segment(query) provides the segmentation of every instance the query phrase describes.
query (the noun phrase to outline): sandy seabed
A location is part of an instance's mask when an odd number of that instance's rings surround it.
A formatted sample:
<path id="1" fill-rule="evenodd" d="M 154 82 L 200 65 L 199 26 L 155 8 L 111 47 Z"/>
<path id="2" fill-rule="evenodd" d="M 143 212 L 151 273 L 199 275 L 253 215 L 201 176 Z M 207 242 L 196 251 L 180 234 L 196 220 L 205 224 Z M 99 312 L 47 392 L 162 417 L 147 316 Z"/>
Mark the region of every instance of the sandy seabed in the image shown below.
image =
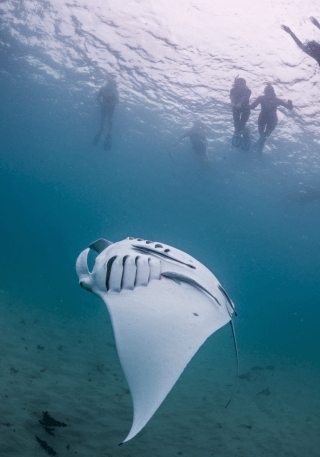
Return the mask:
<path id="1" fill-rule="evenodd" d="M 1 361 L 0 457 L 45 457 L 49 455 L 95 457 L 156 457 L 175 456 L 256 457 L 260 456 L 285 457 L 320 457 L 320 402 L 318 373 L 309 368 L 278 360 L 259 363 L 259 357 L 246 354 L 241 365 L 240 375 L 232 401 L 226 410 L 225 405 L 231 393 L 233 379 L 228 371 L 217 377 L 209 363 L 198 376 L 192 370 L 193 361 L 150 422 L 133 440 L 119 447 L 131 427 L 132 409 L 130 394 L 117 357 L 107 312 L 101 326 L 94 328 L 86 320 L 74 322 L 61 319 L 52 312 L 46 316 L 12 301 L 3 291 L 0 295 L 0 353 Z"/>

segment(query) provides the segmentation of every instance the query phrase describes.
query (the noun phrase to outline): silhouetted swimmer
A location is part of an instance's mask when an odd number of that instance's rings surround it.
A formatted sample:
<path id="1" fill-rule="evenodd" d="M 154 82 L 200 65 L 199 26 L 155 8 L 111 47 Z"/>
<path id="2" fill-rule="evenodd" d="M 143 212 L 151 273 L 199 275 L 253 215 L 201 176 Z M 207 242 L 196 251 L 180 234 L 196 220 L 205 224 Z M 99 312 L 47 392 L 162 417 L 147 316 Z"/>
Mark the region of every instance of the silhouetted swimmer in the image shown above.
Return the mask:
<path id="1" fill-rule="evenodd" d="M 108 82 L 99 90 L 97 97 L 98 101 L 100 105 L 101 114 L 100 127 L 94 139 L 93 144 L 97 145 L 99 141 L 104 128 L 105 120 L 108 115 L 108 132 L 104 144 L 104 150 L 110 150 L 112 146 L 112 141 L 111 132 L 113 120 L 114 111 L 117 104 L 119 100 L 119 95 L 115 78 L 109 78 Z"/>
<path id="2" fill-rule="evenodd" d="M 258 120 L 258 128 L 260 137 L 256 145 L 259 151 L 262 152 L 263 148 L 265 142 L 267 137 L 272 133 L 276 126 L 278 121 L 277 112 L 278 106 L 283 106 L 288 109 L 293 110 L 292 100 L 285 101 L 277 98 L 273 87 L 271 84 L 267 84 L 264 90 L 265 95 L 257 98 L 250 106 L 251 109 L 255 109 L 261 103 L 261 109 Z"/>
<path id="3" fill-rule="evenodd" d="M 183 138 L 189 137 L 192 147 L 194 151 L 200 158 L 202 162 L 206 167 L 210 167 L 207 152 L 207 144 L 206 129 L 204 125 L 203 125 L 201 121 L 195 121 L 191 129 L 187 130 L 187 132 L 181 136 L 175 144 L 175 147 Z"/>
<path id="4" fill-rule="evenodd" d="M 230 92 L 230 97 L 232 106 L 234 123 L 235 132 L 232 138 L 232 145 L 235 147 L 240 147 L 244 150 L 249 150 L 250 146 L 250 142 L 249 131 L 245 127 L 250 115 L 249 99 L 251 95 L 251 91 L 246 85 L 246 79 L 236 77 L 234 84 Z"/>
<path id="5" fill-rule="evenodd" d="M 314 40 L 312 41 L 306 42 L 304 45 L 291 30 L 290 28 L 282 24 L 281 28 L 291 36 L 300 49 L 308 55 L 316 60 L 319 65 L 320 65 L 320 44 Z M 320 29 L 320 24 L 317 19 L 313 18 L 315 17 L 310 17 L 311 22 L 319 29 Z"/>

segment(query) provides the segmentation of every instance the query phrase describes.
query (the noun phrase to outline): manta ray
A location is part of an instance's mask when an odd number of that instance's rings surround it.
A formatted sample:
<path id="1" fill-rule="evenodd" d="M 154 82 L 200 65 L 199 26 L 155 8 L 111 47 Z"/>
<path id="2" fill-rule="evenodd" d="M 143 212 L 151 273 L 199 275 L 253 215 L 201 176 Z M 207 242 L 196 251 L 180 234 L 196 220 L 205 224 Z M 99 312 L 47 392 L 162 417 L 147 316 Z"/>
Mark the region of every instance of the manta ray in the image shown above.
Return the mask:
<path id="1" fill-rule="evenodd" d="M 186 253 L 165 244 L 139 238 L 129 237 L 122 241 L 114 243 L 104 239 L 100 239 L 94 242 L 78 256 L 76 267 L 80 286 L 102 298 L 107 307 L 111 320 L 117 351 L 130 391 L 133 403 L 133 421 L 131 429 L 123 443 L 133 438 L 149 421 L 170 391 L 191 359 L 209 336 L 223 326 L 230 322 L 232 327 L 235 346 L 237 352 L 232 316 L 235 312 L 233 303 L 224 289 L 216 278 L 206 267 Z M 93 270 L 89 271 L 87 259 L 91 248 L 97 253 Z"/>

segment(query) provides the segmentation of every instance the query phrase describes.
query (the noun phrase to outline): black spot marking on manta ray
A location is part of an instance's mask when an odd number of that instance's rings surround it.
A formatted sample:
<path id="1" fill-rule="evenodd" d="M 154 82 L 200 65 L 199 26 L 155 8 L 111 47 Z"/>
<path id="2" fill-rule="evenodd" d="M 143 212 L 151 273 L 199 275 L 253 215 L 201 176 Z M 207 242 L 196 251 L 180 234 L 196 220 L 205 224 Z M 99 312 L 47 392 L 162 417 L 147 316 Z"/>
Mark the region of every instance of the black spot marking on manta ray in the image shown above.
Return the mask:
<path id="1" fill-rule="evenodd" d="M 113 256 L 115 257 L 110 258 L 107 264 L 106 282 L 106 286 L 107 292 L 109 289 L 109 282 L 111 271 L 112 265 L 115 260 L 118 256 Z"/>
<path id="2" fill-rule="evenodd" d="M 143 239 L 139 238 L 137 238 L 137 241 L 143 241 Z"/>
<path id="3" fill-rule="evenodd" d="M 149 244 L 154 243 L 152 241 L 148 240 L 147 239 L 146 244 Z"/>
<path id="4" fill-rule="evenodd" d="M 134 240 L 134 238 L 132 237 L 128 237 L 129 240 Z"/>
<path id="5" fill-rule="evenodd" d="M 194 316 L 200 316 L 196 313 L 193 313 Z"/>
<path id="6" fill-rule="evenodd" d="M 161 248 L 164 247 L 160 244 L 157 244 L 156 243 L 155 248 Z"/>
<path id="7" fill-rule="evenodd" d="M 164 252 L 166 252 L 166 253 L 171 251 L 169 250 L 171 249 L 165 249 Z"/>

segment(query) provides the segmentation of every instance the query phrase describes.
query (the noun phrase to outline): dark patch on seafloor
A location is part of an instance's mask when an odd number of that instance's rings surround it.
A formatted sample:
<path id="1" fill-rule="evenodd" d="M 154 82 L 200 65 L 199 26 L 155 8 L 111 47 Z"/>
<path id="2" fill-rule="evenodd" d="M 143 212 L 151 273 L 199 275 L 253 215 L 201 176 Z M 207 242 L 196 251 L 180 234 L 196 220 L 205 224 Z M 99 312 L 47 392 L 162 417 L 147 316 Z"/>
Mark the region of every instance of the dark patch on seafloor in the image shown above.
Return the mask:
<path id="1" fill-rule="evenodd" d="M 269 389 L 268 387 L 267 389 L 265 389 L 257 394 L 258 395 L 263 395 L 267 396 L 271 394 L 270 390 Z"/>
<path id="2" fill-rule="evenodd" d="M 54 436 L 55 427 L 65 427 L 68 425 L 64 423 L 56 420 L 46 411 L 47 412 L 42 412 L 42 416 L 43 414 L 42 420 L 38 420 L 42 428 L 43 427 L 47 434 Z M 50 455 L 57 455 L 57 453 L 52 447 L 47 444 L 47 442 L 41 439 L 37 436 L 35 436 L 36 439 L 40 445 L 42 449 L 43 449 Z M 69 445 L 68 445 L 67 446 L 68 451 L 70 447 Z"/>
<path id="3" fill-rule="evenodd" d="M 54 449 L 49 446 L 45 441 L 40 439 L 40 438 L 36 436 L 36 438 L 38 442 L 42 448 L 43 449 L 50 455 L 54 455 L 58 454 L 54 451 Z"/>
<path id="4" fill-rule="evenodd" d="M 39 420 L 39 422 L 48 434 L 53 435 L 54 435 L 54 427 L 65 427 L 68 425 L 61 422 L 57 421 L 49 415 L 49 414 L 47 411 L 42 413 L 44 415 L 43 416 L 42 420 Z"/>

